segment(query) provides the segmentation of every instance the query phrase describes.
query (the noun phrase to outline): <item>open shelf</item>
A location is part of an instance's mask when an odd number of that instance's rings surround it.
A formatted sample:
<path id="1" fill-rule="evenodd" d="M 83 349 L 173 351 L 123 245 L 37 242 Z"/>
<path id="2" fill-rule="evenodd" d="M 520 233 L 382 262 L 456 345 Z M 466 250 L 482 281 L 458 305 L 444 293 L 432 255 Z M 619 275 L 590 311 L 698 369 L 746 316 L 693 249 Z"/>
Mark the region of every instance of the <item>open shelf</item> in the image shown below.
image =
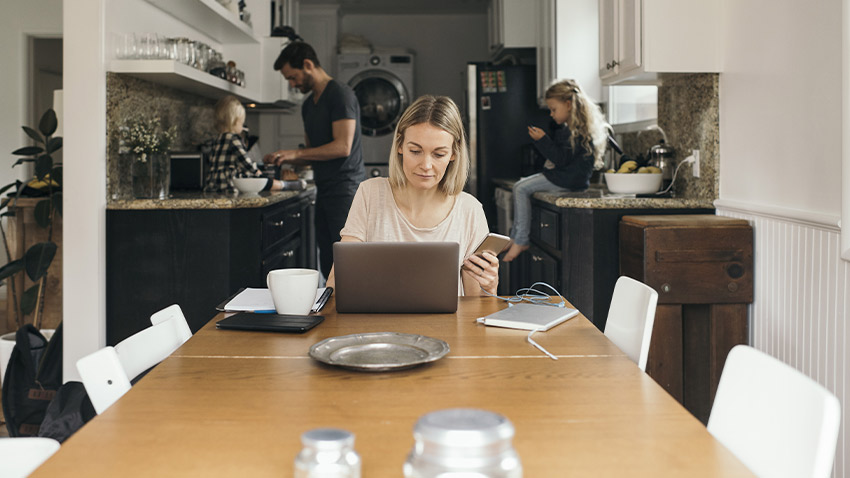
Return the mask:
<path id="1" fill-rule="evenodd" d="M 109 65 L 109 72 L 124 74 L 170 87 L 175 89 L 202 96 L 215 99 L 231 94 L 246 102 L 257 102 L 261 95 L 256 91 L 236 85 L 227 81 L 174 60 L 113 60 Z"/>
<path id="2" fill-rule="evenodd" d="M 259 43 L 258 39 L 254 36 L 252 28 L 240 20 L 234 13 L 213 0 L 145 0 L 185 23 L 203 32 L 221 43 L 232 44 Z"/>

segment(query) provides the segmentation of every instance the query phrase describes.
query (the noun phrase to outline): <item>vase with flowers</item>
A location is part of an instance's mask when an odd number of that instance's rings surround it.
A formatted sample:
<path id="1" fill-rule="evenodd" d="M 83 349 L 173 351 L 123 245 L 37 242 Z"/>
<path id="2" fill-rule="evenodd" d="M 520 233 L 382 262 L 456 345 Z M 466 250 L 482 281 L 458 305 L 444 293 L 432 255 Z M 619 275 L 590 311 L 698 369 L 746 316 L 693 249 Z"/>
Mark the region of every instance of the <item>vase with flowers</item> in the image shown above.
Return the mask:
<path id="1" fill-rule="evenodd" d="M 148 118 L 141 116 L 135 116 L 124 123 L 119 129 L 120 140 L 119 153 L 130 154 L 133 193 L 136 198 L 157 199 L 164 199 L 168 198 L 170 179 L 170 163 L 167 151 L 176 138 L 176 128 L 173 126 L 167 129 L 163 127 L 159 118 Z"/>

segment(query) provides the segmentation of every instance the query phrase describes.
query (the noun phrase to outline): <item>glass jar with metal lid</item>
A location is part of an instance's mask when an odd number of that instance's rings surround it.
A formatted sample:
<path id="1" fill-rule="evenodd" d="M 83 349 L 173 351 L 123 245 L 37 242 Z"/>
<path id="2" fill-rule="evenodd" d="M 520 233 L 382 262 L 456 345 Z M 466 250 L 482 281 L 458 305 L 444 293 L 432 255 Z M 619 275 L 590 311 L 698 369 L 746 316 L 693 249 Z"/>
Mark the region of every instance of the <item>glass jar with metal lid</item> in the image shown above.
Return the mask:
<path id="1" fill-rule="evenodd" d="M 499 414 L 483 410 L 458 408 L 435 411 L 422 416 L 415 425 L 414 432 L 415 443 L 403 467 L 405 478 L 448 478 L 455 477 L 522 478 L 522 468 L 520 460 L 512 445 L 514 430 L 512 423 L 505 417 Z"/>
<path id="2" fill-rule="evenodd" d="M 361 478 L 361 461 L 359 456 L 354 450 L 354 434 L 345 430 L 329 428 L 320 428 L 307 431 L 301 437 L 303 448 L 295 459 L 294 474 L 295 478 Z"/>

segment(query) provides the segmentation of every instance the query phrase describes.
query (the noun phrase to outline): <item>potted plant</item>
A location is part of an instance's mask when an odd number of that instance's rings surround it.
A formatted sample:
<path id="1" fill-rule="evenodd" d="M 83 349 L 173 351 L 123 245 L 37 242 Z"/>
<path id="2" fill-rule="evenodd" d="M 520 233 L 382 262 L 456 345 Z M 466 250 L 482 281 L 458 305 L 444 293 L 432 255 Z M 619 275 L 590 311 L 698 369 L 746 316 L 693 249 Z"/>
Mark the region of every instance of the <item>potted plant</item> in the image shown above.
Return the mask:
<path id="1" fill-rule="evenodd" d="M 13 163 L 12 168 L 25 163 L 34 163 L 34 178 L 26 183 L 18 180 L 0 188 L 0 195 L 7 194 L 0 202 L 0 216 L 12 217 L 19 213 L 18 202 L 22 196 L 38 198 L 33 211 L 36 224 L 46 231 L 46 240 L 34 244 L 25 251 L 22 257 L 13 257 L 6 231 L 0 221 L 0 233 L 8 263 L 0 268 L 0 279 L 6 283 L 8 299 L 13 302 L 14 319 L 17 329 L 29 322 L 41 330 L 45 304 L 48 300 L 47 279 L 59 245 L 54 240 L 54 224 L 62 212 L 62 163 L 54 160 L 53 155 L 62 148 L 62 137 L 54 135 L 58 125 L 56 115 L 52 109 L 48 109 L 41 117 L 37 130 L 26 126 L 21 127 L 36 144 L 17 149 L 11 153 L 19 158 Z M 25 274 L 33 284 L 21 291 L 17 290 L 15 278 L 17 274 Z M 0 366 L 6 364 L 11 348 L 0 340 Z M 1 338 L 11 337 L 11 346 L 14 347 L 14 332 Z"/>

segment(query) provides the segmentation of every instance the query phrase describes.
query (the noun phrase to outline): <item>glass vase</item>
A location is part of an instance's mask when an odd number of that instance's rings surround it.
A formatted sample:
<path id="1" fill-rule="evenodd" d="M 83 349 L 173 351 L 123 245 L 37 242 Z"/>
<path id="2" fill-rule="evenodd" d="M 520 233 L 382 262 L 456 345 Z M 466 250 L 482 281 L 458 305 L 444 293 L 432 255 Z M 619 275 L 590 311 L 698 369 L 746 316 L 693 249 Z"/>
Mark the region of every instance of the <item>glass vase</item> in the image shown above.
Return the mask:
<path id="1" fill-rule="evenodd" d="M 135 198 L 144 199 L 166 199 L 169 193 L 170 179 L 170 159 L 168 153 L 164 152 L 158 153 L 144 153 L 136 155 L 132 158 L 132 175 L 133 193 Z"/>

